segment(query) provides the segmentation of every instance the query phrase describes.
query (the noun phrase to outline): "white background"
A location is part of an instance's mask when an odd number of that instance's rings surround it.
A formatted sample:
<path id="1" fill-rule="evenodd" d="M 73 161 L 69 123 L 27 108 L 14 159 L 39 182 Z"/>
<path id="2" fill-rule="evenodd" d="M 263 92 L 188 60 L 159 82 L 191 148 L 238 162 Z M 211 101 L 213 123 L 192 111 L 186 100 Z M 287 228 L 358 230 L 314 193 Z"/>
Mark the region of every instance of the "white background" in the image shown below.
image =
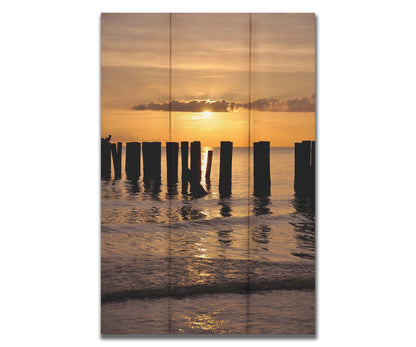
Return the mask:
<path id="1" fill-rule="evenodd" d="M 99 63 L 99 12 L 202 12 L 317 12 L 317 71 L 319 184 L 318 235 L 318 298 L 317 339 L 261 339 L 264 345 L 295 346 L 309 344 L 328 346 L 415 345 L 415 246 L 416 240 L 415 205 L 415 146 L 415 13 L 411 1 L 264 1 L 238 2 L 212 1 L 199 3 L 143 1 L 3 1 L 0 6 L 0 81 L 1 153 L 0 194 L 2 203 L 0 217 L 0 341 L 3 346 L 20 346 L 33 345 L 54 346 L 139 344 L 144 345 L 167 344 L 171 346 L 220 344 L 250 346 L 259 338 L 225 339 L 101 339 L 99 333 L 99 223 L 99 104 L 100 72 Z"/>

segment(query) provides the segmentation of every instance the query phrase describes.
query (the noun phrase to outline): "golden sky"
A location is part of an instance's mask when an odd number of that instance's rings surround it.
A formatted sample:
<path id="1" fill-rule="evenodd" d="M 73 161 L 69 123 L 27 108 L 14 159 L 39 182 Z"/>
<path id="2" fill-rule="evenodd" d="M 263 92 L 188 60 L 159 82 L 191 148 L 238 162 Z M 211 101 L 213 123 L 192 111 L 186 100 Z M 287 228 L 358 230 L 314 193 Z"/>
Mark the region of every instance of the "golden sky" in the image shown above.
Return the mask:
<path id="1" fill-rule="evenodd" d="M 293 147 L 293 142 L 315 138 L 315 14 L 251 14 L 251 71 L 249 67 L 250 57 L 250 14 L 172 14 L 172 32 L 170 32 L 170 14 L 158 14 L 102 14 L 101 31 L 101 137 L 111 134 L 114 141 L 169 141 L 169 65 L 170 33 L 172 38 L 171 55 L 171 141 L 200 140 L 204 146 L 219 146 L 220 141 L 233 141 L 235 146 L 247 146 L 249 133 L 252 141 L 264 140 L 271 141 L 271 146 Z M 249 94 L 252 102 L 251 115 L 248 110 Z M 251 76 L 251 90 L 249 86 L 249 76 Z"/>

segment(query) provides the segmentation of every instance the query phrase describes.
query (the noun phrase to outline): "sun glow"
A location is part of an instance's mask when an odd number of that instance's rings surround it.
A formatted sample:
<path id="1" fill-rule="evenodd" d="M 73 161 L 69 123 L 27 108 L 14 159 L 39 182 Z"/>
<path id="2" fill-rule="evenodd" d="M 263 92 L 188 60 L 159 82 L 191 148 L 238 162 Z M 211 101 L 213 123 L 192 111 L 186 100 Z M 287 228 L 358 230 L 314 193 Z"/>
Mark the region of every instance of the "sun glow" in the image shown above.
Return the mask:
<path id="1" fill-rule="evenodd" d="M 204 111 L 202 114 L 206 117 L 212 116 L 210 115 L 213 114 L 209 111 Z"/>

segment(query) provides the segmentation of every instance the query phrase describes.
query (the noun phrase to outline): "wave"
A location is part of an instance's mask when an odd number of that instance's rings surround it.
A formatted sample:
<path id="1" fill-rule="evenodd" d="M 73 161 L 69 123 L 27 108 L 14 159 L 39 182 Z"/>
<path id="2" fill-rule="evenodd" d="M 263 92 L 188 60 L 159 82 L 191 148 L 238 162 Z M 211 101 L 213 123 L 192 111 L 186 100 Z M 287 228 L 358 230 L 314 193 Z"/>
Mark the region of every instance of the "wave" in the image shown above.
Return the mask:
<path id="1" fill-rule="evenodd" d="M 137 289 L 133 290 L 126 290 L 103 294 L 102 295 L 101 300 L 102 304 L 117 301 L 122 301 L 130 299 L 152 299 L 170 297 L 179 298 L 198 295 L 224 293 L 247 294 L 251 292 L 275 290 L 315 290 L 315 277 L 303 279 L 296 278 L 256 282 L 252 283 L 242 282 L 237 282 L 219 285 L 215 284 L 194 285 L 168 288 Z"/>
<path id="2" fill-rule="evenodd" d="M 133 224 L 123 224 L 119 223 L 115 224 L 107 224 L 103 223 L 100 230 L 104 233 L 115 232 L 115 233 L 126 232 L 142 232 L 151 231 L 156 229 L 167 230 L 171 229 L 194 228 L 192 227 L 207 228 L 221 226 L 221 227 L 232 226 L 240 226 L 246 229 L 250 220 L 250 225 L 256 225 L 257 221 L 261 221 L 275 224 L 288 222 L 292 215 L 286 212 L 285 214 L 262 216 L 251 216 L 248 218 L 247 216 L 221 217 L 210 217 L 188 220 L 179 220 L 174 222 Z"/>

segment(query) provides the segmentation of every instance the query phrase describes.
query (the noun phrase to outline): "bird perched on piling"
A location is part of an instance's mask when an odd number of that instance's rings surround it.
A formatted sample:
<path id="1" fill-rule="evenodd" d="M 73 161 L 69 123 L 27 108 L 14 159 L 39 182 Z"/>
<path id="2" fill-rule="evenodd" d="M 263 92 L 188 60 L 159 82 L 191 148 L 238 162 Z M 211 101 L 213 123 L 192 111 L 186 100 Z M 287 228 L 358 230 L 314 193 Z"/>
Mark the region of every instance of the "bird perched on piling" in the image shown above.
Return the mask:
<path id="1" fill-rule="evenodd" d="M 111 139 L 112 135 L 111 134 L 106 138 L 101 138 L 102 143 L 103 142 L 105 142 L 109 143 Z"/>

